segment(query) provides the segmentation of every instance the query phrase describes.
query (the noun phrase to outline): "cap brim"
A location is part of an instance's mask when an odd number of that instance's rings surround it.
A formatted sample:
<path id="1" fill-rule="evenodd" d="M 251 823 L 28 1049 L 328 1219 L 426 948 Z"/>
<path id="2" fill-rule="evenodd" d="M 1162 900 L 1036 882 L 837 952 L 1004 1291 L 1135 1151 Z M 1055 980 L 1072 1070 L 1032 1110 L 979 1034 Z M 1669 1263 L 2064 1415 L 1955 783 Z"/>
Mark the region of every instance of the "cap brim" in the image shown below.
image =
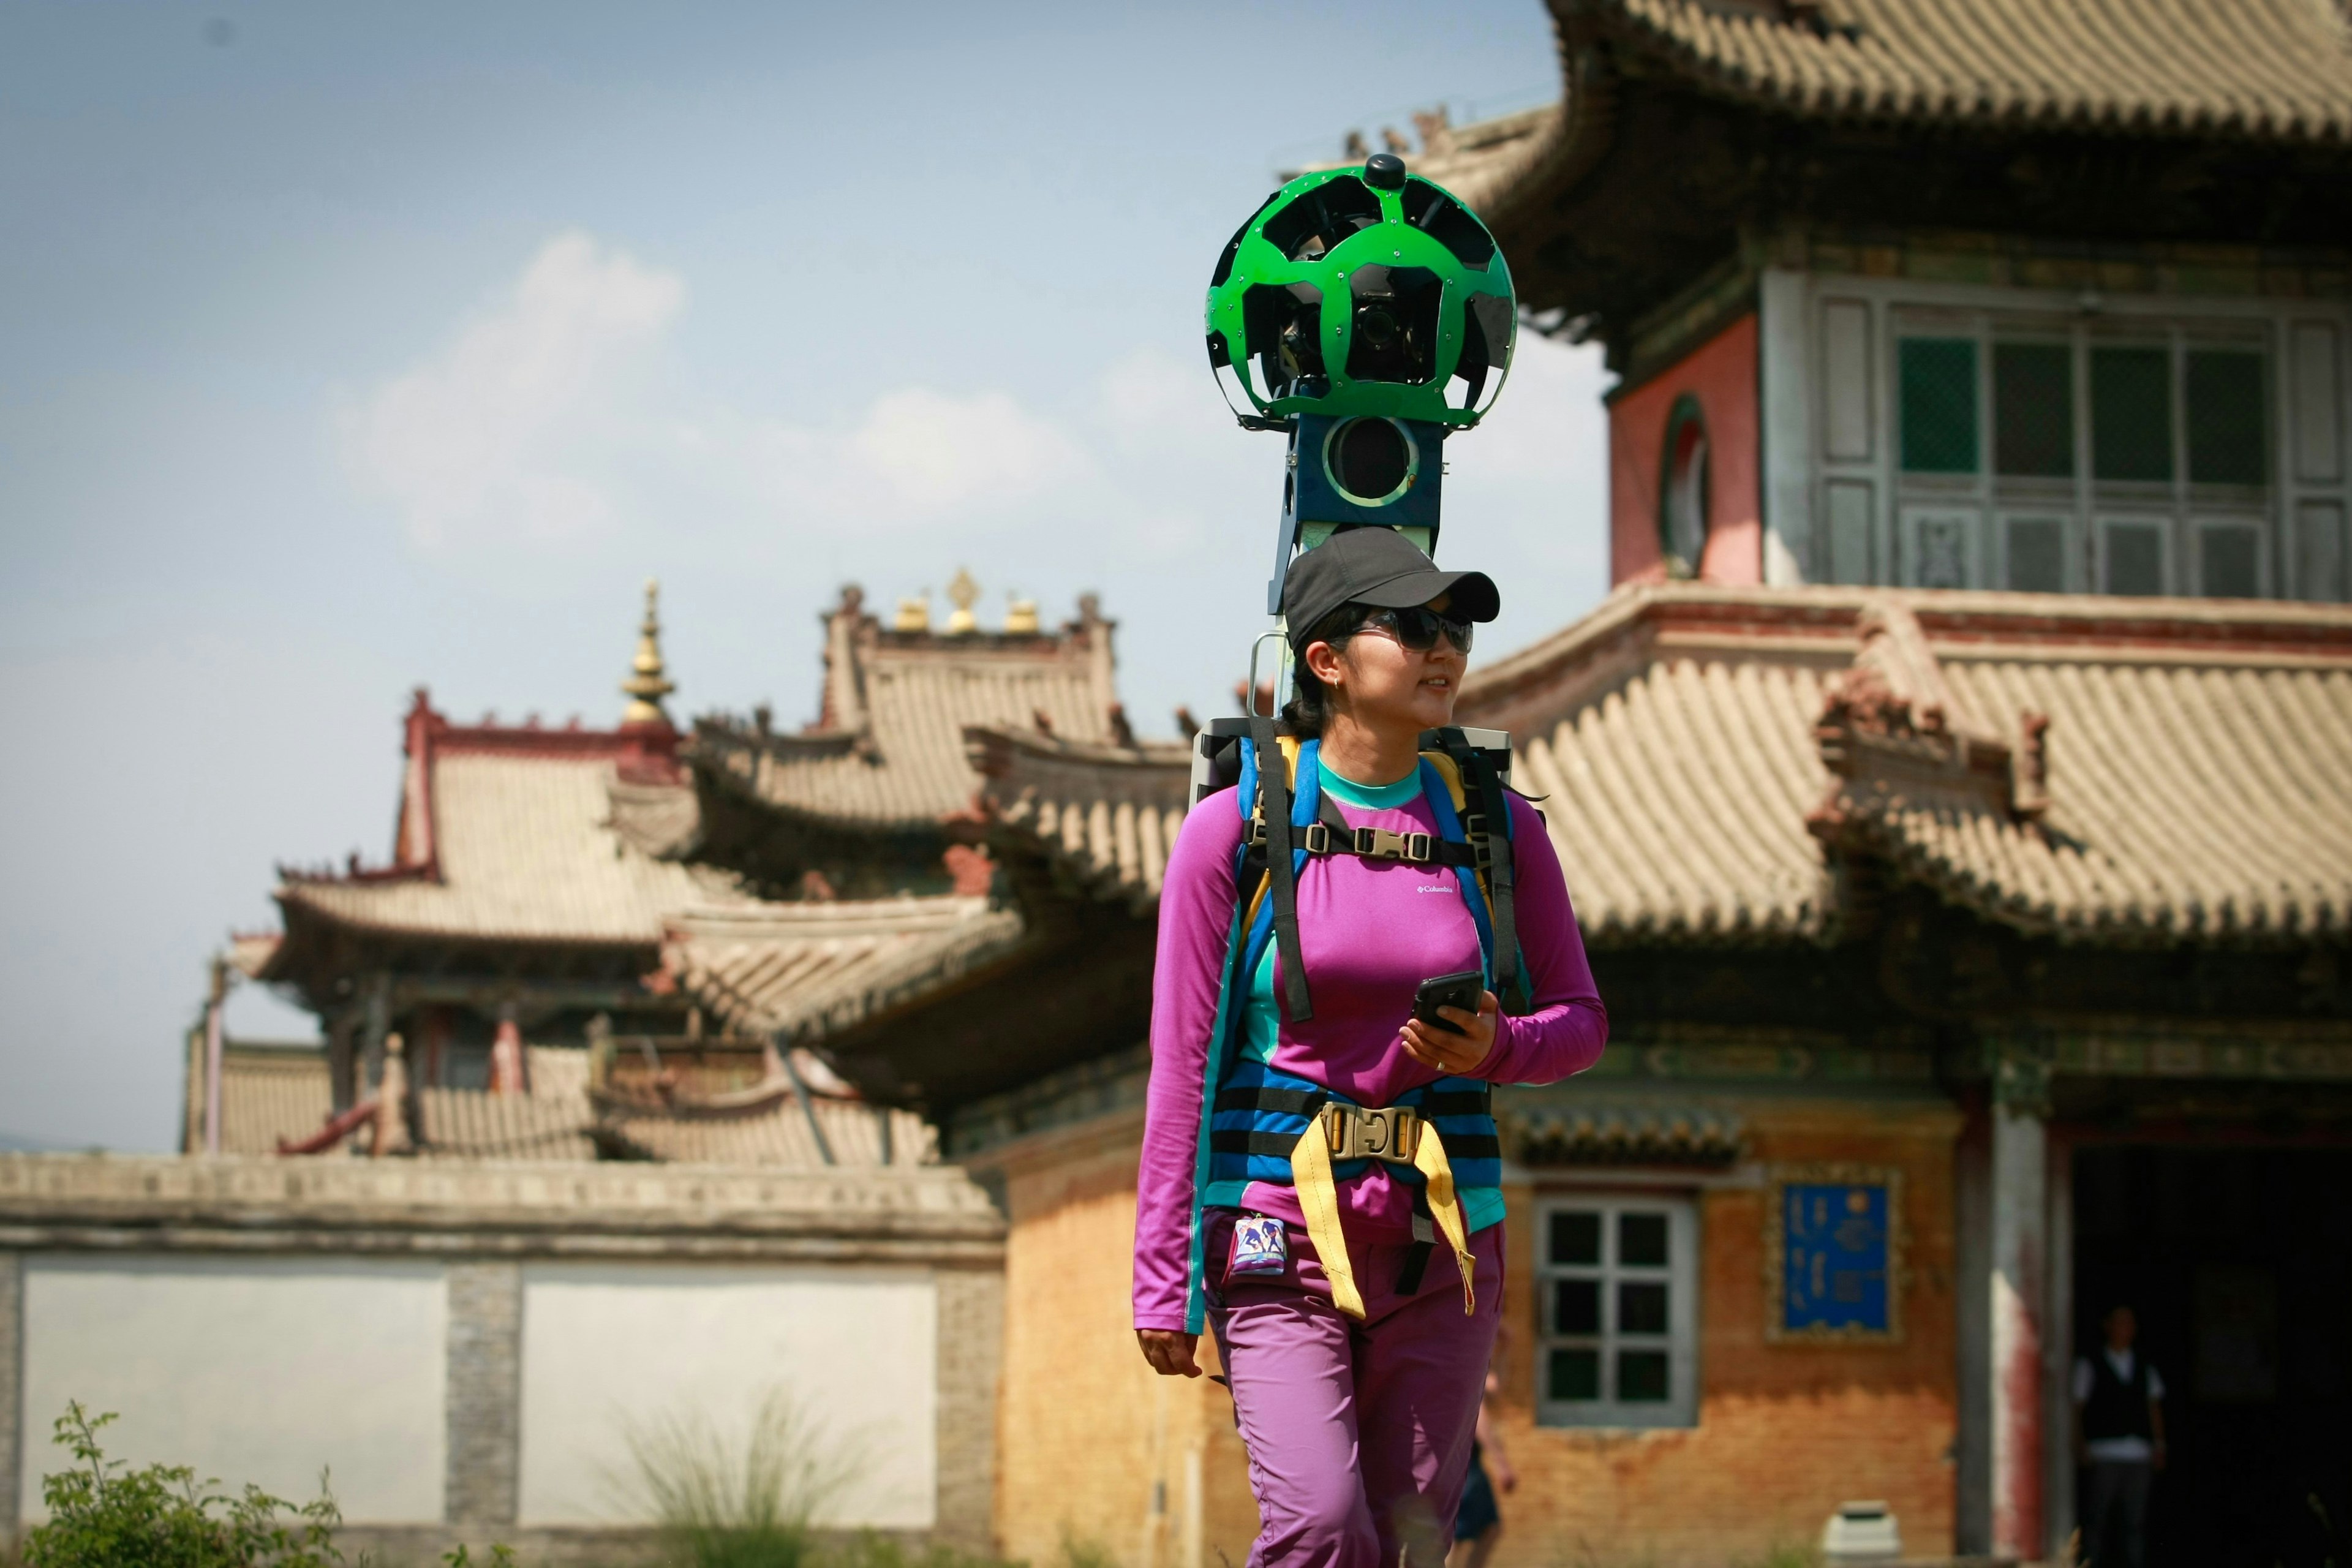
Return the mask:
<path id="1" fill-rule="evenodd" d="M 1351 595 L 1351 601 L 1382 608 L 1403 608 L 1423 605 L 1450 592 L 1454 597 L 1448 612 L 1458 617 L 1479 623 L 1494 621 L 1499 613 L 1499 594 L 1491 579 L 1484 573 L 1429 570 L 1406 573 Z"/>

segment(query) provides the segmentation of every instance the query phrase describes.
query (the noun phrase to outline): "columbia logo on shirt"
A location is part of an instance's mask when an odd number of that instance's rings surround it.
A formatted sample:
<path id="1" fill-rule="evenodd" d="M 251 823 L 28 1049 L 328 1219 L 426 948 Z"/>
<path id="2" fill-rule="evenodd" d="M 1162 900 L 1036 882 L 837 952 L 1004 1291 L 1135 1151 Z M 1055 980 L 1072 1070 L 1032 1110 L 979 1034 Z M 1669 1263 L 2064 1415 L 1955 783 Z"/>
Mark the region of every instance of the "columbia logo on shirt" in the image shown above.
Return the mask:
<path id="1" fill-rule="evenodd" d="M 1441 885 L 1421 885 L 1416 888 L 1417 893 L 1448 893 L 1454 891 L 1451 888 Z"/>

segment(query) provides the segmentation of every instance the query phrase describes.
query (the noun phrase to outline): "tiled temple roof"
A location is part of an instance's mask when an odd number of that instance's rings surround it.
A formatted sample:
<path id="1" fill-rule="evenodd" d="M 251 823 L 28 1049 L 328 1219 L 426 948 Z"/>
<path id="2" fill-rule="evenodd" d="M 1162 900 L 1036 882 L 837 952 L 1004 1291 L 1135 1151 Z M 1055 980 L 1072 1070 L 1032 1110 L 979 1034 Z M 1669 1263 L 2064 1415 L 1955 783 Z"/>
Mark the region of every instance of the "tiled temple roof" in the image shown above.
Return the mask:
<path id="1" fill-rule="evenodd" d="M 706 910 L 676 918 L 667 927 L 663 952 L 665 967 L 730 1031 L 740 1036 L 775 1036 L 807 1044 L 873 1021 L 907 999 L 926 994 L 1012 952 L 1025 931 L 1020 916 L 977 895 L 848 902 L 770 905 L 741 911 Z"/>
<path id="2" fill-rule="evenodd" d="M 331 1112 L 331 1088 L 324 1052 L 302 1047 L 253 1047 L 231 1043 L 223 1049 L 221 1152 L 230 1154 L 275 1154 L 281 1140 L 298 1140 L 316 1131 Z M 202 1149 L 203 1098 L 200 1079 L 192 1074 L 186 1121 L 190 1151 Z"/>
<path id="3" fill-rule="evenodd" d="M 863 608 L 862 594 L 853 586 L 828 617 L 823 708 L 814 727 L 790 735 L 733 720 L 706 720 L 698 724 L 689 757 L 698 771 L 780 813 L 849 830 L 936 829 L 942 819 L 969 809 L 976 782 L 963 753 L 962 729 L 972 723 L 1045 729 L 1076 742 L 1107 742 L 1122 724 L 1113 679 L 1112 624 L 1101 616 L 1091 596 L 1081 601 L 1079 619 L 1057 632 L 887 630 Z"/>
<path id="4" fill-rule="evenodd" d="M 1059 868 L 1103 896 L 1122 896 L 1141 906 L 1157 900 L 1165 862 L 1187 806 L 1191 748 L 1183 743 L 1153 742 L 1129 746 L 1082 745 L 1030 732 L 973 726 L 965 731 L 971 766 L 986 779 L 985 797 L 997 822 L 1047 847 Z"/>
<path id="5" fill-rule="evenodd" d="M 2352 139 L 2352 26 L 2334 0 L 2137 0 L 2125 6 L 2091 7 L 2024 0 L 1780 0 L 1780 5 L 1730 5 L 1699 0 L 1551 0 L 1565 85 L 1562 102 L 1455 128 L 1434 117 L 1411 165 L 1462 196 L 1491 221 L 1560 174 L 1595 156 L 1609 132 L 1610 86 L 1592 68 L 1596 47 L 1607 44 L 1641 58 L 1648 71 L 1685 79 L 1708 92 L 1796 115 L 1859 121 L 2305 142 Z"/>
<path id="6" fill-rule="evenodd" d="M 674 759 L 677 735 L 665 723 L 612 731 L 451 724 L 419 690 L 405 722 L 407 760 L 395 850 L 390 866 L 336 873 L 282 872 L 277 897 L 290 927 L 306 917 L 373 933 L 500 941 L 655 945 L 670 913 L 707 905 L 751 908 L 755 902 L 726 874 L 662 858 L 690 837 L 695 796 Z M 282 946 L 260 970 L 268 979 L 286 951 Z"/>
<path id="7" fill-rule="evenodd" d="M 1719 1167 L 1736 1163 L 1742 1150 L 1744 1129 L 1737 1115 L 1697 1108 L 1624 1108 L 1559 1100 L 1538 1090 L 1520 1089 L 1501 1101 L 1502 1133 L 1515 1158 L 1529 1165 L 1607 1164 Z"/>
<path id="8" fill-rule="evenodd" d="M 1873 856 L 1952 901 L 2018 928 L 2093 942 L 2294 941 L 2352 931 L 2352 818 L 2343 781 L 2352 775 L 2352 609 L 2305 605 L 1838 589 L 1747 589 L 1675 584 L 1624 589 L 1588 618 L 1470 678 L 1458 717 L 1516 733 L 1518 787 L 1539 797 L 1589 940 L 1602 945 L 1832 939 L 1839 915 L 1832 855 Z M 1036 747 L 1015 736 L 974 736 L 983 755 L 1003 755 L 984 795 L 998 833 L 1053 859 L 1096 890 L 1142 901 L 1154 898 L 1171 834 L 1164 805 L 1153 833 L 1118 834 L 1122 806 L 1184 793 L 1180 758 L 1092 761 L 1075 752 L 1053 760 L 1050 789 L 1024 770 Z"/>
<path id="9" fill-rule="evenodd" d="M 813 1091 L 803 1104 L 793 1094 L 757 1095 L 740 1107 L 647 1109 L 594 1097 L 588 1089 L 588 1052 L 575 1047 L 531 1047 L 527 1093 L 493 1094 L 479 1089 L 425 1087 L 415 1090 L 406 1155 L 424 1160 L 593 1161 L 600 1158 L 788 1167 L 869 1166 L 886 1163 L 882 1119 L 888 1118 L 887 1163 L 928 1163 L 935 1158 L 935 1137 L 920 1118 L 907 1110 L 875 1107 L 844 1092 Z M 232 1047 L 224 1058 L 222 1153 L 268 1154 L 318 1133 L 329 1117 L 331 1084 L 323 1049 Z M 324 1153 L 347 1158 L 348 1144 L 365 1149 L 373 1125 L 363 1121 Z M 199 1087 L 192 1082 L 191 1147 L 200 1147 L 202 1115 Z"/>
<path id="10" fill-rule="evenodd" d="M 1552 0 L 1564 48 L 1596 34 L 1625 40 L 1662 65 L 1714 90 L 1800 114 L 1942 123 L 2250 137 L 2273 141 L 2340 140 L 2352 133 L 2352 29 L 2333 0 L 2135 0 L 2122 6 L 2052 4 L 2047 0 L 1787 0 L 1776 6 L 1735 6 L 1697 0 Z"/>

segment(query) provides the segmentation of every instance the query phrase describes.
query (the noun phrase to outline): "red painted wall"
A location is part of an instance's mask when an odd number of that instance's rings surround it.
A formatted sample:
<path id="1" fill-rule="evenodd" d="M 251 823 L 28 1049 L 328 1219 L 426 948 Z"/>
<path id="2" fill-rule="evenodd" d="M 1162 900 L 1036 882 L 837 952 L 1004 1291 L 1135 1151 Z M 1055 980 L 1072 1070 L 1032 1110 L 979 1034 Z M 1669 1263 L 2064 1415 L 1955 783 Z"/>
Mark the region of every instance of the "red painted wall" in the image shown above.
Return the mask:
<path id="1" fill-rule="evenodd" d="M 1692 394 L 1700 405 L 1709 441 L 1708 537 L 1697 575 L 1705 581 L 1732 584 L 1761 584 L 1760 467 L 1758 317 L 1752 312 L 1729 325 L 1671 367 L 1611 399 L 1612 584 L 1662 579 L 1664 574 L 1659 523 L 1663 449 L 1672 408 L 1682 395 Z"/>

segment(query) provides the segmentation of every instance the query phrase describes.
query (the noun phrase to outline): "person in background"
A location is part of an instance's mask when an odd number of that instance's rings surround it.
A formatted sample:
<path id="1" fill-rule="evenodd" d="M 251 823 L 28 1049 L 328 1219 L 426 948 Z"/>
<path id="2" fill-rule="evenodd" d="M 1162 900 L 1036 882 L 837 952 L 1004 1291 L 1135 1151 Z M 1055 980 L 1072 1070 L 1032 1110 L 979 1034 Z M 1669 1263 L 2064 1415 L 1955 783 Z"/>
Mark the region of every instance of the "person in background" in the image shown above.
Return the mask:
<path id="1" fill-rule="evenodd" d="M 1502 1444 L 1494 1408 L 1501 1385 L 1498 1375 L 1490 1366 L 1475 1423 L 1469 1470 L 1456 1516 L 1454 1544 L 1446 1568 L 1485 1568 L 1503 1533 L 1496 1487 L 1507 1493 L 1516 1489 L 1517 1477 Z"/>
<path id="2" fill-rule="evenodd" d="M 2144 1568 L 2146 1519 L 2154 1473 L 2165 1467 L 2166 1447 L 2162 1404 L 2165 1385 L 2156 1368 L 2136 1352 L 2137 1318 L 2131 1306 L 2117 1303 L 2102 1319 L 2105 1343 L 2098 1353 L 2076 1361 L 2073 1381 L 2077 1461 L 2089 1468 L 2082 1512 L 2085 1560 L 2095 1568 Z"/>

